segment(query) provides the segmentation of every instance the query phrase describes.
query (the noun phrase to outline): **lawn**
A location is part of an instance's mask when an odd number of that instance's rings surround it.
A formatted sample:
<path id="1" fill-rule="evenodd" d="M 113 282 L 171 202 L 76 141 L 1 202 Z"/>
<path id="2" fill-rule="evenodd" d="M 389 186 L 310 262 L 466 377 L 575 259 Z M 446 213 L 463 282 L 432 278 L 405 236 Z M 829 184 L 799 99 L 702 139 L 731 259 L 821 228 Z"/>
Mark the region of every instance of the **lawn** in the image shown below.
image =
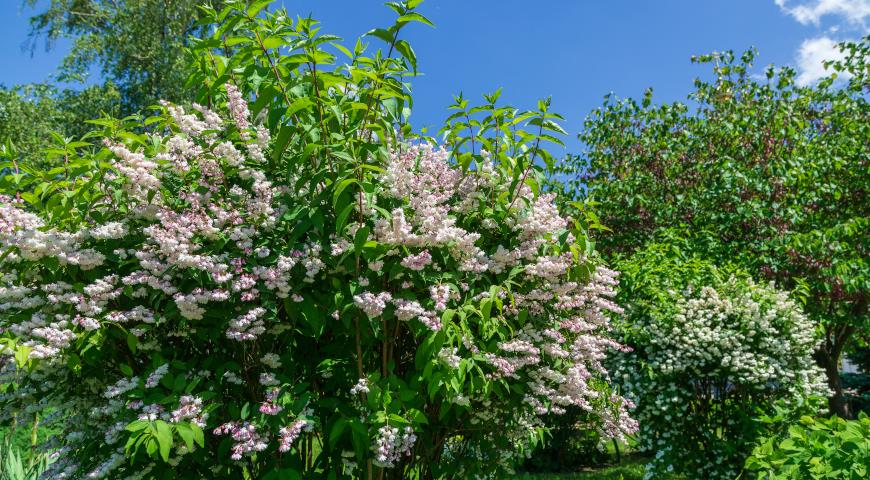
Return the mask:
<path id="1" fill-rule="evenodd" d="M 645 459 L 636 457 L 624 460 L 622 464 L 614 466 L 605 467 L 594 470 L 571 473 L 538 473 L 534 474 L 526 473 L 513 477 L 517 480 L 628 480 L 638 480 L 643 479 Z"/>

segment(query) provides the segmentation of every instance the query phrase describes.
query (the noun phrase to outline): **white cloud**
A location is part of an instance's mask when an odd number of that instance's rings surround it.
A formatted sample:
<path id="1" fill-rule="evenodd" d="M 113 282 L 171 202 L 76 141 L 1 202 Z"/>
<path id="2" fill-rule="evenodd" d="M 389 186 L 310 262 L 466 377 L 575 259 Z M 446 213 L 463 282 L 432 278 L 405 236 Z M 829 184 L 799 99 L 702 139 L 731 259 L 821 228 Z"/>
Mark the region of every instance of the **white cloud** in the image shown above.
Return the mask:
<path id="1" fill-rule="evenodd" d="M 798 75 L 795 81 L 800 85 L 808 85 L 831 73 L 824 69 L 823 60 L 838 60 L 844 58 L 837 48 L 838 43 L 856 35 L 865 35 L 868 31 L 867 22 L 870 18 L 870 0 L 774 0 L 775 4 L 783 11 L 802 24 L 814 27 L 814 38 L 805 39 L 796 53 L 796 64 Z M 822 19 L 830 16 L 830 18 L 823 30 Z"/>
<path id="2" fill-rule="evenodd" d="M 836 16 L 841 17 L 854 26 L 865 28 L 865 21 L 870 15 L 870 0 L 774 0 L 777 5 L 784 11 L 795 18 L 799 22 L 805 25 L 810 24 L 818 26 L 822 17 L 829 16 Z"/>
<path id="3" fill-rule="evenodd" d="M 805 86 L 810 84 L 831 73 L 830 71 L 826 71 L 823 64 L 823 60 L 838 60 L 843 58 L 843 54 L 836 48 L 837 42 L 825 36 L 809 39 L 803 41 L 797 53 L 797 66 L 799 74 L 796 79 L 797 85 Z"/>

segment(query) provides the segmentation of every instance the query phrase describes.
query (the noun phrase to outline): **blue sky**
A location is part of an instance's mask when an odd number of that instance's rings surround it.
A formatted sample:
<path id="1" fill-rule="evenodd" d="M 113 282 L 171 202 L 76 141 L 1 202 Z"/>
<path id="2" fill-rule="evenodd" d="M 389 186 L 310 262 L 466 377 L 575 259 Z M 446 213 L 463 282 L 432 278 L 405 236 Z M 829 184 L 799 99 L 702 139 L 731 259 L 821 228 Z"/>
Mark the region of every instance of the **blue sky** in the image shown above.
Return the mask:
<path id="1" fill-rule="evenodd" d="M 417 53 L 422 76 L 414 80 L 415 106 L 412 120 L 416 127 L 436 127 L 445 116 L 445 108 L 460 90 L 469 98 L 478 99 L 481 94 L 503 86 L 503 100 L 520 108 L 532 108 L 539 97 L 552 96 L 554 109 L 568 118 L 567 127 L 572 134 L 578 132 L 587 113 L 600 104 L 604 95 L 613 91 L 619 97 L 640 96 L 646 87 L 653 87 L 657 101 L 681 100 L 691 90 L 693 78 L 708 72 L 688 61 L 692 55 L 731 49 L 739 52 L 753 45 L 760 50 L 759 68 L 771 63 L 779 65 L 789 64 L 798 68 L 803 82 L 810 82 L 821 74 L 821 59 L 834 56 L 834 42 L 866 35 L 870 12 L 870 0 L 536 0 L 426 0 L 419 10 L 436 23 L 436 29 L 414 24 L 407 36 Z M 49 80 L 69 44 L 63 41 L 46 53 L 41 41 L 32 56 L 26 49 L 30 8 L 21 8 L 21 0 L 0 0 L 0 65 L 0 84 L 11 85 Z M 349 42 L 372 27 L 389 25 L 393 13 L 378 0 L 276 0 L 275 5 L 284 5 L 291 13 L 310 14 L 322 22 L 323 32 L 339 34 Z"/>

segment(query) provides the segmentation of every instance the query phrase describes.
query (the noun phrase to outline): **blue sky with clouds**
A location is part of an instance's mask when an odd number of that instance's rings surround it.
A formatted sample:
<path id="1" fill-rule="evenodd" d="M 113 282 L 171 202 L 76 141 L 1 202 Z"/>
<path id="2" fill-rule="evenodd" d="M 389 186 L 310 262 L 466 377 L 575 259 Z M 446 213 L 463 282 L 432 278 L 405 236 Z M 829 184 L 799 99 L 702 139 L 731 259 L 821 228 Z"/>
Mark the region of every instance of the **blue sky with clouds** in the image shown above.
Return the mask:
<path id="1" fill-rule="evenodd" d="M 414 24 L 407 37 L 416 50 L 422 75 L 414 81 L 416 103 L 412 119 L 416 127 L 437 127 L 453 94 L 463 92 L 466 97 L 479 98 L 481 94 L 503 86 L 503 100 L 519 108 L 533 107 L 537 98 L 552 95 L 555 109 L 567 117 L 569 132 L 578 131 L 586 114 L 610 91 L 621 97 L 641 95 L 645 87 L 653 87 L 658 101 L 682 100 L 691 89 L 693 79 L 708 72 L 688 61 L 692 55 L 731 49 L 739 52 L 753 45 L 760 50 L 759 69 L 768 64 L 796 66 L 802 82 L 810 83 L 824 73 L 820 61 L 837 55 L 834 46 L 837 41 L 858 38 L 867 33 L 870 20 L 870 0 L 536 0 L 426 0 L 419 10 L 435 22 L 436 29 Z M 61 42 L 46 53 L 43 42 L 38 42 L 32 54 L 27 48 L 30 9 L 22 7 L 20 0 L 0 0 L 0 85 L 48 81 L 69 43 Z M 275 5 L 284 5 L 290 13 L 309 14 L 322 21 L 323 32 L 336 33 L 349 42 L 372 27 L 388 25 L 393 13 L 378 0 L 276 0 Z"/>

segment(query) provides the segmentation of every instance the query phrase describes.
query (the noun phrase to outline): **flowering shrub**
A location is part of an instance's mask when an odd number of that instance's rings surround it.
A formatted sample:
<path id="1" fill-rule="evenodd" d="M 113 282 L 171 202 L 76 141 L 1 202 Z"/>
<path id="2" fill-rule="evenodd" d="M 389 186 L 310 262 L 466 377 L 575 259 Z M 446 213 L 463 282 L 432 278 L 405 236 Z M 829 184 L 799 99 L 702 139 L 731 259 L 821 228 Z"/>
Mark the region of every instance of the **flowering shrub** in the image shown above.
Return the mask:
<path id="1" fill-rule="evenodd" d="M 322 69 L 333 58 L 317 46 L 334 38 L 318 36 L 311 20 L 291 21 L 284 11 L 262 14 L 263 3 L 231 2 L 223 12 L 212 12 L 216 37 L 201 42 L 203 97 L 211 107 L 162 104 L 158 115 L 147 119 L 101 120 L 101 144 L 75 143 L 63 169 L 14 171 L 4 179 L 0 218 L 2 338 L 6 349 L 0 380 L 16 386 L 1 397 L 2 418 L 18 412 L 45 414 L 44 423 L 63 430 L 46 446 L 58 452 L 45 478 L 297 478 L 307 476 L 370 478 L 492 477 L 510 469 L 516 455 L 540 434 L 542 416 L 580 407 L 603 436 L 620 438 L 637 427 L 625 411 L 632 405 L 611 391 L 603 361 L 609 349 L 624 349 L 608 337 L 608 314 L 621 311 L 613 301 L 616 273 L 597 264 L 581 225 L 560 215 L 552 195 L 538 192 L 536 157 L 544 157 L 541 130 L 558 128 L 544 101 L 539 112 L 503 114 L 495 132 L 471 131 L 472 148 L 454 131 L 443 148 L 426 139 L 410 141 L 403 111 L 411 100 L 398 78 L 416 68 L 413 52 L 397 35 L 408 22 L 429 22 L 408 3 L 392 5 L 400 17 L 390 29 L 372 32 L 402 55 L 365 57 L 360 43 L 345 68 Z M 525 125 L 537 126 L 539 135 L 524 133 Z M 284 46 L 300 53 L 278 56 Z"/>
<path id="2" fill-rule="evenodd" d="M 766 285 L 757 284 L 740 272 L 717 268 L 702 260 L 680 258 L 673 245 L 653 244 L 620 265 L 625 271 L 624 298 L 631 301 L 625 320 L 625 343 L 635 348 L 633 352 L 618 355 L 616 368 L 623 374 L 621 383 L 637 406 L 633 412 L 640 424 L 639 441 L 642 449 L 656 453 L 647 467 L 647 477 L 654 478 L 667 472 L 677 472 L 705 478 L 735 478 L 761 429 L 757 416 L 781 401 L 797 406 L 806 405 L 809 399 L 827 394 L 824 373 L 813 363 L 812 354 L 819 341 L 815 327 L 786 293 Z"/>

